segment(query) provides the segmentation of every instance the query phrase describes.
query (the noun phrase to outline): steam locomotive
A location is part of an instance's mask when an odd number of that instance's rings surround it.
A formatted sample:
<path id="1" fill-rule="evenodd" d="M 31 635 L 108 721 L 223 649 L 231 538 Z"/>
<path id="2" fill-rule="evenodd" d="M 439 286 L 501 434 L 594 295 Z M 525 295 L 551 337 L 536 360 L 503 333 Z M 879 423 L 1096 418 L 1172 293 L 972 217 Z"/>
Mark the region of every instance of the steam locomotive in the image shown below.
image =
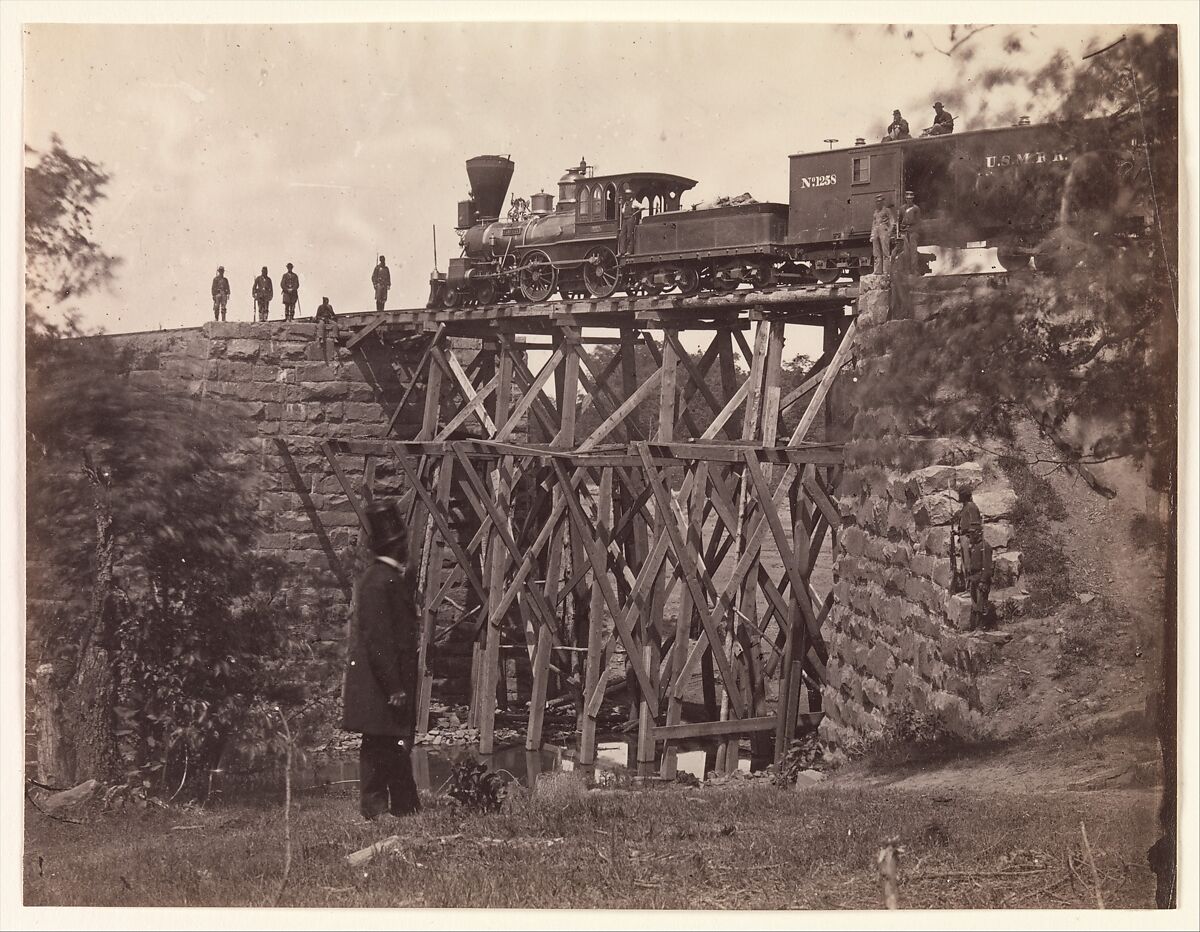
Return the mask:
<path id="1" fill-rule="evenodd" d="M 1004 268 L 1049 267 L 1054 259 L 1047 244 L 1060 241 L 1053 233 L 1072 228 L 1082 238 L 1134 236 L 1147 222 L 1137 190 L 1136 163 L 1122 123 L 1105 119 L 1017 126 L 870 144 L 790 156 L 790 203 L 757 203 L 702 209 L 682 209 L 680 198 L 698 182 L 679 175 L 646 172 L 599 175 L 583 160 L 560 178 L 557 199 L 545 192 L 511 200 L 506 217 L 500 217 L 515 164 L 505 156 L 479 156 L 466 162 L 471 195 L 457 205 L 462 255 L 432 277 L 428 307 L 491 304 L 501 300 L 546 301 L 556 293 L 567 299 L 669 293 L 726 292 L 745 284 L 757 289 L 779 283 L 830 283 L 845 275 L 855 279 L 872 266 L 870 231 L 876 194 L 895 210 L 911 189 L 924 216 L 916 233 L 919 244 L 949 247 L 993 245 Z M 921 253 L 922 274 L 933 254 Z"/>

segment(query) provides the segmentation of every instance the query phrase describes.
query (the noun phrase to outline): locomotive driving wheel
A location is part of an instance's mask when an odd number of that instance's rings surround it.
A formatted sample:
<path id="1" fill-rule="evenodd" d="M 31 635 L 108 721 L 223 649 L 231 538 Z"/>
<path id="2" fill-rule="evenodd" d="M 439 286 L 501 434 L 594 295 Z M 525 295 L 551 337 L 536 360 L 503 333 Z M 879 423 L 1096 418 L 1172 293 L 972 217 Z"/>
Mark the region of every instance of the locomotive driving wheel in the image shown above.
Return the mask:
<path id="1" fill-rule="evenodd" d="M 557 271 L 553 267 L 547 254 L 541 251 L 535 251 L 528 254 L 521 263 L 518 279 L 519 288 L 523 297 L 530 302 L 540 302 L 546 300 L 557 286 Z"/>
<path id="2" fill-rule="evenodd" d="M 484 278 L 474 282 L 472 286 L 473 294 L 477 304 L 481 306 L 489 305 L 495 303 L 498 295 L 498 288 L 495 279 L 489 278 Z"/>
<path id="3" fill-rule="evenodd" d="M 620 278 L 620 272 L 617 259 L 612 250 L 603 245 L 592 249 L 587 253 L 583 267 L 583 279 L 590 295 L 595 298 L 607 298 L 616 291 Z"/>

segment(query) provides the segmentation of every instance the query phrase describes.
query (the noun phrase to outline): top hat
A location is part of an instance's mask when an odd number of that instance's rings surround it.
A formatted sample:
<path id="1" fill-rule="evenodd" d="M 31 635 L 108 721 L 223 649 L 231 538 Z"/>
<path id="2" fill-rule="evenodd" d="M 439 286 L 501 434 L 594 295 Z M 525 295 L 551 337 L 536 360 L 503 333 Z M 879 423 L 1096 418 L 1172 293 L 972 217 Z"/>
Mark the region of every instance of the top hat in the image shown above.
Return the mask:
<path id="1" fill-rule="evenodd" d="M 405 538 L 407 530 L 395 503 L 376 501 L 366 507 L 366 516 L 371 546 L 376 551 Z"/>

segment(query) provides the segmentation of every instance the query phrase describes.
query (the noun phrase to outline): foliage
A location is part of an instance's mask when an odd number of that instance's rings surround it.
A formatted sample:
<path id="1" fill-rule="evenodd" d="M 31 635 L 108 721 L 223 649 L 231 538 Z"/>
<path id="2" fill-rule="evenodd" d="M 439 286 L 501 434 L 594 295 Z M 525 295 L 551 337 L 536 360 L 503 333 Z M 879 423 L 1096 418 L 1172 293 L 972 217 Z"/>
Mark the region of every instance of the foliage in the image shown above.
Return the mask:
<path id="1" fill-rule="evenodd" d="M 470 759 L 466 759 L 454 765 L 449 780 L 448 795 L 469 809 L 481 812 L 498 812 L 503 802 L 506 782 L 496 773 L 489 771 L 486 765 Z"/>
<path id="2" fill-rule="evenodd" d="M 1033 114 L 1035 120 L 1070 121 L 1103 115 L 1109 117 L 1103 168 L 1093 175 L 1081 170 L 1071 199 L 1063 197 L 1064 221 L 1037 248 L 1039 269 L 1053 273 L 1037 277 L 1011 276 L 1006 285 L 949 291 L 922 332 L 897 335 L 889 348 L 892 369 L 879 386 L 897 405 L 915 413 L 917 431 L 925 434 L 1010 437 L 1017 421 L 1032 417 L 1053 429 L 1088 441 L 1075 455 L 1087 463 L 1120 457 L 1150 457 L 1152 485 L 1166 487 L 1175 447 L 1177 324 L 1177 36 L 1173 26 L 1132 31 L 1125 41 L 1083 62 L 1060 52 L 1041 62 L 1025 55 L 1024 33 L 1018 28 L 1005 33 L 960 25 L 945 36 L 909 31 L 914 50 L 929 44 L 953 60 L 960 100 L 941 95 L 951 105 L 1003 126 L 1006 118 L 986 113 L 990 92 L 982 89 L 1005 86 L 1017 112 Z M 1001 41 L 1000 49 L 975 57 L 985 41 Z M 1101 221 L 1100 214 L 1126 219 L 1124 226 Z M 1064 211 L 1068 200 L 1079 210 L 1069 218 Z M 1036 201 L 1041 195 L 1035 187 L 1028 193 Z"/>
<path id="3" fill-rule="evenodd" d="M 1072 598 L 1073 592 L 1069 563 L 1062 540 L 1051 528 L 1051 523 L 1060 521 L 1067 517 L 1064 503 L 1047 480 L 1036 474 L 1024 460 L 1014 456 L 1000 457 L 999 464 L 1016 496 L 1016 503 L 1011 514 L 1017 550 L 1021 551 L 1025 582 L 1030 592 L 1030 602 L 1026 609 L 1027 614 L 1037 618 Z"/>
<path id="4" fill-rule="evenodd" d="M 55 339 L 36 335 L 29 342 L 27 426 L 29 472 L 27 502 L 31 593 L 84 604 L 93 574 L 93 497 L 100 493 L 113 517 L 115 582 L 113 622 L 98 634 L 109 650 L 117 686 L 117 734 L 126 765 L 143 773 L 156 791 L 165 782 L 176 788 L 215 764 L 231 734 L 255 724 L 261 734 L 271 733 L 265 715 L 250 714 L 263 703 L 293 704 L 302 698 L 287 665 L 292 652 L 281 603 L 283 565 L 252 553 L 258 526 L 255 473 L 236 457 L 239 429 L 213 409 L 185 396 L 136 384 L 122 371 L 126 361 L 98 342 Z M 57 624 L 33 632 L 48 653 L 72 666 L 94 620 L 79 610 L 56 613 Z M 99 493 L 86 479 L 81 459 L 85 453 L 110 479 Z"/>
<path id="5" fill-rule="evenodd" d="M 26 307 L 45 306 L 83 294 L 109 282 L 121 260 L 106 253 L 92 238 L 92 208 L 103 199 L 110 177 L 100 165 L 86 158 L 72 155 L 55 134 L 49 151 L 41 152 L 26 146 L 25 187 Z"/>

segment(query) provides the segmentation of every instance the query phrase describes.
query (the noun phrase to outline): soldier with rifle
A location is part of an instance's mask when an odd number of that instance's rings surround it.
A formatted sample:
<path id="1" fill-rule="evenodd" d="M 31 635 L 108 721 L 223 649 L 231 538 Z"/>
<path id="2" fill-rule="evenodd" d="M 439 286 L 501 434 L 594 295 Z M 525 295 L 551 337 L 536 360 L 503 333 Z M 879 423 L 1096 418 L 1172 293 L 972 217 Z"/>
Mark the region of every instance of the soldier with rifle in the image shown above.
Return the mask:
<path id="1" fill-rule="evenodd" d="M 293 264 L 289 262 L 285 273 L 281 278 L 281 289 L 286 321 L 294 320 L 298 300 L 299 280 L 298 276 L 293 270 Z"/>
<path id="2" fill-rule="evenodd" d="M 269 276 L 267 267 L 262 267 L 262 272 L 254 281 L 252 287 L 252 297 L 255 301 L 258 321 L 267 321 L 269 314 L 269 305 L 273 295 L 273 284 Z"/>
<path id="3" fill-rule="evenodd" d="M 975 629 L 984 627 L 988 620 L 990 591 L 993 574 L 992 547 L 984 540 L 982 516 L 973 499 L 970 489 L 962 486 L 958 491 L 958 497 L 962 506 L 952 525 L 952 567 L 955 591 L 969 591 L 972 607 L 970 628 Z"/>

